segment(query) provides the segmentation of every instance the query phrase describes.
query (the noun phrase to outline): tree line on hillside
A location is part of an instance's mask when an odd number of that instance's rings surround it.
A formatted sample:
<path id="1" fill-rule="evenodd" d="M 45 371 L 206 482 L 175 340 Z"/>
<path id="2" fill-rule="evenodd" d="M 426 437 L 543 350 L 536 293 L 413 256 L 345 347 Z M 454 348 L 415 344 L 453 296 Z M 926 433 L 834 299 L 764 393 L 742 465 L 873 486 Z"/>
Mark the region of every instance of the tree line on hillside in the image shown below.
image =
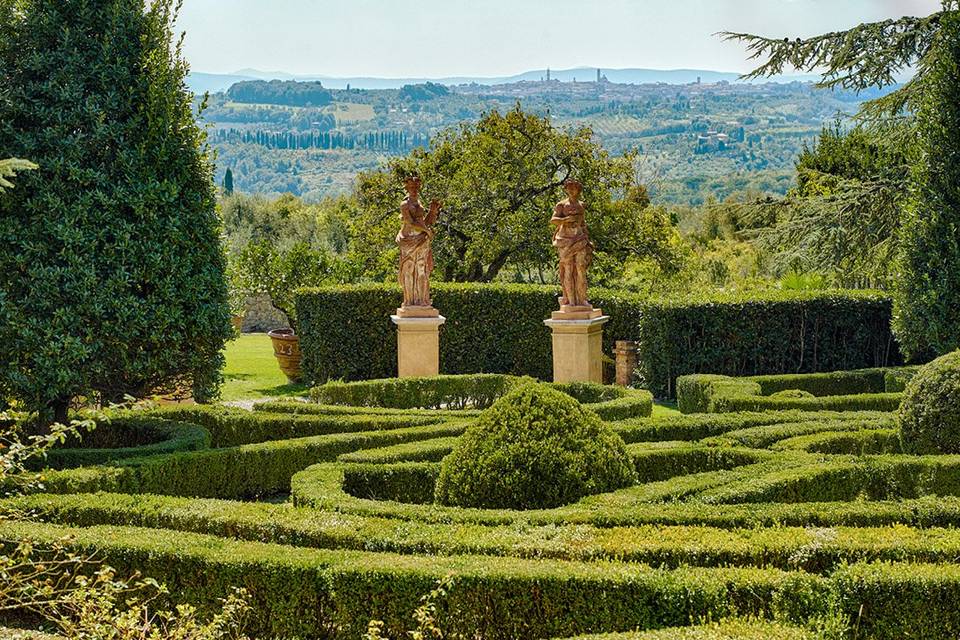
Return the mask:
<path id="1" fill-rule="evenodd" d="M 273 81 L 254 80 L 237 82 L 228 89 L 227 94 L 233 101 L 244 103 L 259 103 L 301 107 L 321 106 L 330 105 L 334 101 L 331 92 L 322 86 L 320 81 L 308 82 L 271 80 Z"/>
<path id="2" fill-rule="evenodd" d="M 230 142 L 261 145 L 271 149 L 354 149 L 358 148 L 381 151 L 400 152 L 429 145 L 429 139 L 424 135 L 416 132 L 411 135 L 404 131 L 389 131 L 369 132 L 362 134 L 350 134 L 339 131 L 275 131 L 241 129 L 215 129 L 212 137 L 214 142 L 223 143 Z"/>

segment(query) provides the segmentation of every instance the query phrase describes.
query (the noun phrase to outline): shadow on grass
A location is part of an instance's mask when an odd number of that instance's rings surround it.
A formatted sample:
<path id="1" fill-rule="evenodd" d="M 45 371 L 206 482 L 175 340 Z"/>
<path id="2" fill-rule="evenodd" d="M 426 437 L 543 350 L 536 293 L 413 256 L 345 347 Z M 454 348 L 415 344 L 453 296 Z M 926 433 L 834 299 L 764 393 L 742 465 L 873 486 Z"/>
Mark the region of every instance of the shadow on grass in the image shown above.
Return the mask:
<path id="1" fill-rule="evenodd" d="M 265 396 L 291 396 L 306 395 L 309 389 L 308 385 L 302 384 L 296 384 L 289 383 L 270 387 L 263 387 L 252 390 Z"/>
<path id="2" fill-rule="evenodd" d="M 240 373 L 233 373 L 229 374 L 224 374 L 224 379 L 232 381 L 234 380 L 239 381 L 252 379 L 256 377 L 252 374 Z"/>

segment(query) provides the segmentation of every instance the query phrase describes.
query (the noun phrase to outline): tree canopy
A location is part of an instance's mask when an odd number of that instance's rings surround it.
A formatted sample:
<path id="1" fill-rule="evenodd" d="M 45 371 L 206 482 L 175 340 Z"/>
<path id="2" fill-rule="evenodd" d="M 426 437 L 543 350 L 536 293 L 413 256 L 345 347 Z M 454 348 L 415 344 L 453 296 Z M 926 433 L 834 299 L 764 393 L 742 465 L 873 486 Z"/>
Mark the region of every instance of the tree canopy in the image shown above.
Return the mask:
<path id="1" fill-rule="evenodd" d="M 395 159 L 379 170 L 359 174 L 355 191 L 362 211 L 352 224 L 353 248 L 368 265 L 395 261 L 394 238 L 398 225 L 403 176 L 416 173 L 423 179 L 425 199 L 439 198 L 443 204 L 433 245 L 437 269 L 435 274 L 448 281 L 493 281 L 508 264 L 519 269 L 547 269 L 556 262 L 548 223 L 555 203 L 562 197 L 562 182 L 572 176 L 583 182 L 588 226 L 597 251 L 597 262 L 634 255 L 668 257 L 669 225 L 657 224 L 644 189 L 634 184 L 633 156 L 612 157 L 595 141 L 589 128 L 567 131 L 554 127 L 548 118 L 526 113 L 518 107 L 506 113 L 490 111 L 477 122 L 440 132 L 428 150 L 416 149 L 407 157 Z M 662 235 L 650 237 L 650 230 L 658 230 Z"/>

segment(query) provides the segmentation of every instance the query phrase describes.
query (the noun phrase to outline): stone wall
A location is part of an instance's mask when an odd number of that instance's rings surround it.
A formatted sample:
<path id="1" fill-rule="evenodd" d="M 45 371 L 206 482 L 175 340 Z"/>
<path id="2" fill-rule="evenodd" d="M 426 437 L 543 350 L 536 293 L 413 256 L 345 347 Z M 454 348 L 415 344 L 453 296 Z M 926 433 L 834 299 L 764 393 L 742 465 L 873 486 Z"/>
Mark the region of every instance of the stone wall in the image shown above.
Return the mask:
<path id="1" fill-rule="evenodd" d="M 244 333 L 259 332 L 265 332 L 275 329 L 286 328 L 290 326 L 284 314 L 274 309 L 266 295 L 250 297 L 247 301 L 242 330 Z"/>

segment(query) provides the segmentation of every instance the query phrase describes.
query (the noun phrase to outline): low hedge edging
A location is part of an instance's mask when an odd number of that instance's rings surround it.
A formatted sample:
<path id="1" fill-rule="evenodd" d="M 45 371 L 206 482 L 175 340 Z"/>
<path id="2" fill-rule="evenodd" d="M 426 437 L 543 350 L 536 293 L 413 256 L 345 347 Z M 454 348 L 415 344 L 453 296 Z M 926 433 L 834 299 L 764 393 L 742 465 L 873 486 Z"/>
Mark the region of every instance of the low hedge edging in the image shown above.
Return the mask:
<path id="1" fill-rule="evenodd" d="M 902 396 L 901 391 L 888 391 L 887 377 L 891 370 L 883 368 L 808 374 L 795 374 L 745 377 L 738 378 L 712 374 L 699 374 L 683 376 L 677 379 L 677 393 L 678 407 L 682 413 L 709 413 L 776 410 L 893 411 L 898 407 Z M 900 376 L 905 368 L 894 369 Z M 793 396 L 790 391 L 800 392 Z"/>
<path id="2" fill-rule="evenodd" d="M 466 426 L 462 422 L 387 430 L 325 435 L 260 443 L 231 447 L 123 460 L 107 465 L 45 472 L 41 490 L 48 493 L 90 493 L 100 491 L 241 499 L 285 492 L 290 488 L 290 480 L 296 473 L 316 463 L 334 460 L 338 455 L 364 449 L 462 434 Z M 16 477 L 6 481 L 15 487 L 24 480 Z"/>
<path id="3" fill-rule="evenodd" d="M 518 385 L 536 382 L 530 378 L 498 374 L 472 374 L 468 375 L 443 375 L 431 377 L 393 378 L 351 382 L 332 381 L 312 388 L 310 394 L 313 401 L 322 405 L 340 405 L 353 407 L 416 410 L 438 410 L 449 416 L 452 410 L 486 409 L 497 399 Z M 573 397 L 604 419 L 610 421 L 649 416 L 652 412 L 653 398 L 649 391 L 590 383 L 545 383 Z"/>
<path id="4" fill-rule="evenodd" d="M 79 443 L 73 437 L 62 447 L 55 447 L 46 451 L 45 457 L 30 461 L 30 467 L 35 470 L 45 467 L 53 469 L 68 469 L 102 464 L 125 459 L 207 449 L 210 445 L 210 433 L 204 427 L 194 424 L 144 416 L 114 417 L 99 423 L 92 432 L 82 434 Z"/>

